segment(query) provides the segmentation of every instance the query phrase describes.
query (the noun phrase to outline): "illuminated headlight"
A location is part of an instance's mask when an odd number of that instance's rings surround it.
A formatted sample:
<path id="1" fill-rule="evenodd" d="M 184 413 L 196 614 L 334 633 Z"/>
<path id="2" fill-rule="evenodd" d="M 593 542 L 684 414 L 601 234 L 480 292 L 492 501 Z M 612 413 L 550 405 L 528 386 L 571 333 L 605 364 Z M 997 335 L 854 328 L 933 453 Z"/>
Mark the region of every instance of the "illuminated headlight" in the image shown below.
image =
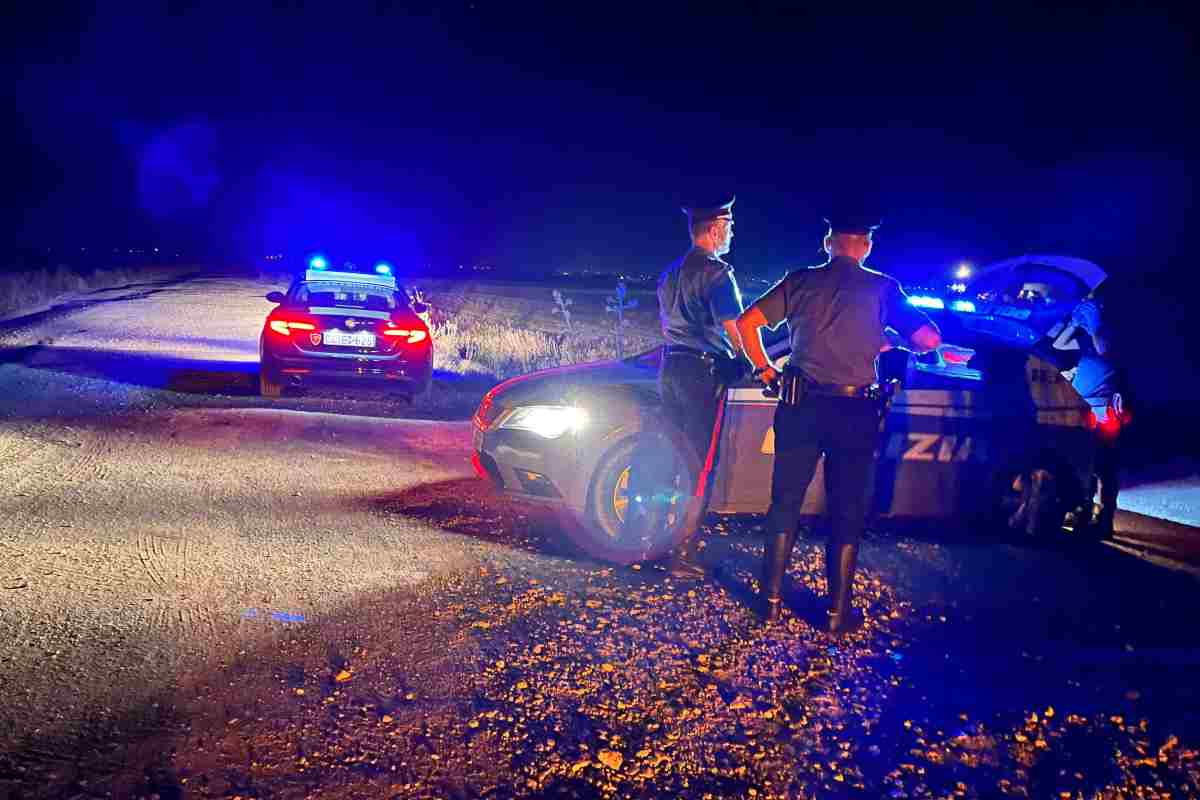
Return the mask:
<path id="1" fill-rule="evenodd" d="M 515 408 L 500 421 L 498 428 L 514 429 L 530 431 L 548 439 L 558 438 L 568 431 L 579 431 L 587 424 L 588 416 L 584 409 L 572 406 L 539 405 L 537 406 L 520 406 Z"/>

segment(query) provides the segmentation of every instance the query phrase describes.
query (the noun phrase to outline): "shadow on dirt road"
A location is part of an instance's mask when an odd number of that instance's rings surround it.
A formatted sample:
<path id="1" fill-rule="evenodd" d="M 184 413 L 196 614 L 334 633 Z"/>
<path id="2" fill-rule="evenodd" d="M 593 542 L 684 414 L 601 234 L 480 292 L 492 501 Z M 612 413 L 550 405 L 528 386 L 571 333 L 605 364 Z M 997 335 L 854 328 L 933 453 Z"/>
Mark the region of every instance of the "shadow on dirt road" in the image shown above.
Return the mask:
<path id="1" fill-rule="evenodd" d="M 0 349 L 0 363 L 17 363 L 35 369 L 42 369 L 80 376 L 184 393 L 249 395 L 257 393 L 258 361 L 183 358 L 135 351 L 119 351 L 38 344 L 17 348 Z M 240 343 L 223 341 L 216 343 L 225 347 L 237 347 Z M 188 340 L 205 345 L 215 344 L 204 340 Z"/>
<path id="2" fill-rule="evenodd" d="M 491 491 L 481 480 L 472 477 L 423 484 L 401 491 L 366 497 L 363 502 L 373 511 L 417 519 L 449 532 L 534 553 L 578 559 L 588 559 L 570 540 L 565 527 L 571 521 L 553 508 L 524 505 Z"/>
<path id="3" fill-rule="evenodd" d="M 494 385 L 495 379 L 436 371 L 430 396 L 413 402 L 371 387 L 338 386 L 320 387 L 289 392 L 284 398 L 260 399 L 258 382 L 259 366 L 254 350 L 241 358 L 190 358 L 151 352 L 56 346 L 50 343 L 0 349 L 0 364 L 17 364 L 27 368 L 197 396 L 247 398 L 274 407 L 297 410 L 328 411 L 375 416 L 436 419 L 466 419 L 474 413 L 483 394 Z M 244 352 L 253 347 L 245 342 L 201 337 L 178 337 L 155 340 L 173 343 L 182 351 L 192 348 L 229 353 Z"/>

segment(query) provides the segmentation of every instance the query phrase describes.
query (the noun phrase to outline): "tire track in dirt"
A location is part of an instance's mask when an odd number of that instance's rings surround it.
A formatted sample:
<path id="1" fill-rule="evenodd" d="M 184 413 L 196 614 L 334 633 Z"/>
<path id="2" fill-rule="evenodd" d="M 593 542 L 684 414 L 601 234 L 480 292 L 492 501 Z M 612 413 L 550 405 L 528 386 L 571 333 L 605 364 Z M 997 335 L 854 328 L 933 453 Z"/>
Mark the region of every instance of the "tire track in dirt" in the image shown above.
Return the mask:
<path id="1" fill-rule="evenodd" d="M 142 532 L 135 536 L 133 543 L 138 571 L 147 584 L 150 605 L 146 610 L 146 621 L 150 629 L 176 642 L 210 642 L 219 636 L 222 619 L 229 620 L 228 609 L 223 608 L 229 588 L 195 564 L 198 545 L 185 534 Z"/>
<path id="2" fill-rule="evenodd" d="M 37 493 L 30 490 L 31 484 L 39 479 L 45 484 L 47 471 L 59 454 L 54 449 L 63 447 L 66 443 L 43 434 L 39 436 L 35 430 L 14 430 L 0 435 L 0 497 L 11 503 L 18 498 L 27 498 Z"/>

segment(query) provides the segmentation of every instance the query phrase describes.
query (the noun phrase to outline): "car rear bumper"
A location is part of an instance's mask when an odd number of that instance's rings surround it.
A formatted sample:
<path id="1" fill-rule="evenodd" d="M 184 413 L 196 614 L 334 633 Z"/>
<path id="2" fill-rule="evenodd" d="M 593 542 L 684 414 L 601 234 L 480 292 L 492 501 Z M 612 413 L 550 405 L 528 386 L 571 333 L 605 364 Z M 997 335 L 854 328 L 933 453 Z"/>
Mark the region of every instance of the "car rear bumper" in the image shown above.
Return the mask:
<path id="1" fill-rule="evenodd" d="M 287 386 L 297 387 L 313 385 L 370 385 L 382 388 L 393 387 L 402 392 L 418 394 L 429 388 L 432 374 L 432 365 L 428 360 L 421 362 L 397 358 L 372 360 L 344 358 L 283 357 L 268 354 L 263 360 L 263 368 L 269 371 L 275 379 Z"/>

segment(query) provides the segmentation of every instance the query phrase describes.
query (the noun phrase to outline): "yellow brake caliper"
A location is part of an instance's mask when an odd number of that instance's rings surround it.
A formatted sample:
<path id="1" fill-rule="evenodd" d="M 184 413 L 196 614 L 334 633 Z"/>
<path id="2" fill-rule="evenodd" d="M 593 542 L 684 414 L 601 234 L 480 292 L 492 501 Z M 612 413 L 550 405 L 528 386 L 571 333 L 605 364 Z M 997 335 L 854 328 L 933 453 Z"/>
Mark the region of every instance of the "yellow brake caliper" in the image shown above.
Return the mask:
<path id="1" fill-rule="evenodd" d="M 614 487 L 612 495 L 612 505 L 618 520 L 623 523 L 628 508 L 629 500 L 628 492 L 631 467 L 627 466 L 621 473 L 618 478 Z"/>

